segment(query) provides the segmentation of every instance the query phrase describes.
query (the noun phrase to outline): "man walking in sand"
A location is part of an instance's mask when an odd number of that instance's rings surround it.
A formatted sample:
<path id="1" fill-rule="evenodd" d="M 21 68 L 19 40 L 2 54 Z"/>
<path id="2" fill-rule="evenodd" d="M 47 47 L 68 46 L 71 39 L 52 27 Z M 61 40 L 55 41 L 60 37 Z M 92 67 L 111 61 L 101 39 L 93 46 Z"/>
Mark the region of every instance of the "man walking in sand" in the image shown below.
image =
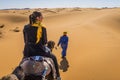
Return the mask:
<path id="1" fill-rule="evenodd" d="M 57 46 L 61 45 L 62 51 L 62 57 L 63 59 L 66 55 L 66 53 L 68 45 L 68 41 L 69 39 L 67 35 L 67 32 L 63 32 L 63 36 L 61 36 L 57 45 Z"/>

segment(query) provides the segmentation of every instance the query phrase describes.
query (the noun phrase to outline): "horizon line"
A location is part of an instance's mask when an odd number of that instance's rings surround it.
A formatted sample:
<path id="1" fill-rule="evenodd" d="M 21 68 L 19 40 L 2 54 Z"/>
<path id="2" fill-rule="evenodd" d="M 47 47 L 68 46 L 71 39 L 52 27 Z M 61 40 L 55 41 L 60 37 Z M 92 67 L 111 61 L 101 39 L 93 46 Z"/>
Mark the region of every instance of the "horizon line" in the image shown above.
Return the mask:
<path id="1" fill-rule="evenodd" d="M 6 8 L 0 9 L 1 10 L 14 10 L 14 9 L 18 10 L 16 9 L 20 10 L 24 9 L 22 10 L 26 9 L 24 10 L 31 9 L 47 9 L 45 8 L 49 9 L 62 8 L 101 8 L 99 9 L 104 8 L 120 8 L 120 7 L 43 7 L 41 8 L 37 7 L 31 8 L 27 7 L 29 8 L 25 7 L 23 8 Z"/>

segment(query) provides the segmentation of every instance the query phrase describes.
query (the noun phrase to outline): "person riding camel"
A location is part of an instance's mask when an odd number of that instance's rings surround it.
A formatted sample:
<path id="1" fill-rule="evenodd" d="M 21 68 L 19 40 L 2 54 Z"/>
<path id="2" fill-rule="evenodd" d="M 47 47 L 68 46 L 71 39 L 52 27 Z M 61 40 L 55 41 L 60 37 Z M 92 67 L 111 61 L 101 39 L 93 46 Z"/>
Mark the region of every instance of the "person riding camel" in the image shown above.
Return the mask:
<path id="1" fill-rule="evenodd" d="M 55 42 L 53 41 L 48 41 L 47 44 L 48 45 L 44 48 L 46 48 L 46 52 L 47 52 L 51 53 L 49 54 L 52 55 L 52 59 L 56 62 L 54 62 L 56 70 L 56 72 L 59 76 L 60 75 L 58 65 L 57 60 L 55 56 L 52 52 L 53 49 L 55 45 Z"/>
<path id="2" fill-rule="evenodd" d="M 24 38 L 24 42 L 25 44 L 23 54 L 24 52 L 23 56 L 24 55 L 23 57 L 25 58 L 33 56 L 42 56 L 52 58 L 53 62 L 54 60 L 55 65 L 57 64 L 57 60 L 55 56 L 50 54 L 50 53 L 45 51 L 45 46 L 47 42 L 47 33 L 46 29 L 42 24 L 43 17 L 41 12 L 34 11 L 29 17 L 29 24 L 25 25 L 23 31 Z M 57 74 L 57 78 L 59 78 L 59 80 L 60 80 L 60 76 L 58 66 L 55 66 Z"/>

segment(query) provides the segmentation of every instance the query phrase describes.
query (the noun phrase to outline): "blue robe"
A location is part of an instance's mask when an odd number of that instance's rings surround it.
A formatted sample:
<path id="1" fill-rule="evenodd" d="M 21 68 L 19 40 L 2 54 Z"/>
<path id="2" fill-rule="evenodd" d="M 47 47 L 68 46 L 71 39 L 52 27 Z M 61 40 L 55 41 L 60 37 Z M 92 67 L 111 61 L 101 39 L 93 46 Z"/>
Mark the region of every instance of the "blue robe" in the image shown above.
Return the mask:
<path id="1" fill-rule="evenodd" d="M 68 36 L 66 35 L 64 35 L 60 37 L 58 44 L 58 46 L 61 45 L 62 51 L 62 57 L 66 56 L 66 53 L 68 45 Z"/>

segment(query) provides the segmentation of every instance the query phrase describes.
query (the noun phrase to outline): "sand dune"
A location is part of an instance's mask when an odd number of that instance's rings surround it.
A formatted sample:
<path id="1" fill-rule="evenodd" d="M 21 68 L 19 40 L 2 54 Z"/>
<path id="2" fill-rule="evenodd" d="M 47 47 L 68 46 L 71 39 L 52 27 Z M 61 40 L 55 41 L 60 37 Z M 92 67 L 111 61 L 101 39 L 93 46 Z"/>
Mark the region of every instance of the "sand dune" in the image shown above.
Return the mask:
<path id="1" fill-rule="evenodd" d="M 69 40 L 69 45 L 67 53 L 67 57 L 66 60 L 62 60 L 61 57 L 61 48 L 57 48 L 59 49 L 53 51 L 55 55 L 56 55 L 59 62 L 60 67 L 60 71 L 62 79 L 63 80 L 120 80 L 120 57 L 119 59 L 120 53 L 120 22 L 120 8 L 103 9 L 99 9 L 95 8 L 94 9 L 88 8 L 85 9 L 81 8 L 62 8 L 60 9 L 57 8 L 53 9 L 38 9 L 43 12 L 44 17 L 44 21 L 42 22 L 46 25 L 48 36 L 48 40 L 53 40 L 57 43 L 59 38 L 62 34 L 63 30 L 68 32 Z M 24 25 L 28 23 L 28 16 L 33 10 L 27 11 L 29 10 L 14 10 L 15 12 L 14 14 L 12 9 L 8 11 L 0 11 L 0 24 L 6 25 L 2 28 L 0 28 L 0 40 L 0 64 L 1 62 L 0 69 L 0 77 L 7 74 L 11 73 L 12 69 L 14 69 L 19 63 L 22 57 L 22 53 L 24 46 L 22 31 Z M 15 29 L 19 30 L 18 32 L 14 32 Z"/>

